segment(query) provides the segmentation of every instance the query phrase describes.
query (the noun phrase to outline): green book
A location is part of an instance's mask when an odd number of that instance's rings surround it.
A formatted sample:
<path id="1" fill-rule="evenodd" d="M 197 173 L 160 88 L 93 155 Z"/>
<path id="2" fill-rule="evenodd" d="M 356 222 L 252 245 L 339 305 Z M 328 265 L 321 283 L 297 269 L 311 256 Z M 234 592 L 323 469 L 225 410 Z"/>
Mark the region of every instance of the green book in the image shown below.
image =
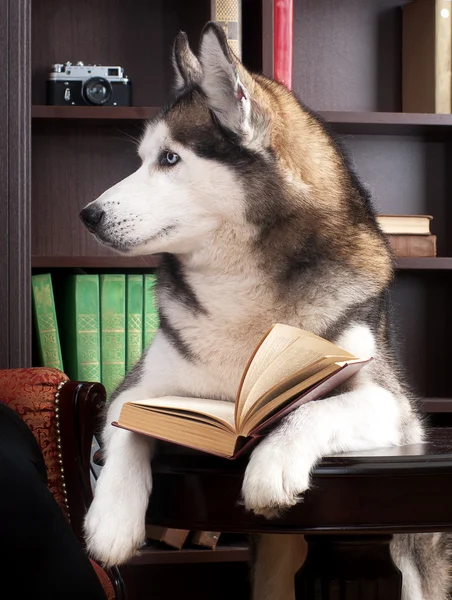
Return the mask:
<path id="1" fill-rule="evenodd" d="M 143 275 L 132 274 L 127 276 L 126 281 L 127 287 L 126 302 L 127 312 L 126 335 L 126 371 L 128 372 L 136 363 L 141 357 L 143 350 L 143 303 L 144 299 L 143 286 Z"/>
<path id="2" fill-rule="evenodd" d="M 125 326 L 126 316 L 126 275 L 106 274 L 101 274 L 100 279 L 101 332 L 101 364 L 102 382 L 106 389 L 108 399 L 116 388 L 121 382 L 125 375 L 126 347 L 126 330 Z"/>
<path id="3" fill-rule="evenodd" d="M 63 282 L 62 291 L 58 297 L 57 308 L 64 362 L 67 375 L 72 379 L 78 381 L 101 382 L 100 333 L 100 312 L 99 289 L 99 275 L 68 275 Z"/>
<path id="4" fill-rule="evenodd" d="M 32 276 L 32 287 L 34 314 L 37 334 L 37 339 L 41 366 L 50 367 L 64 371 L 59 335 L 52 281 L 51 274 L 41 274 Z"/>
<path id="5" fill-rule="evenodd" d="M 144 274 L 144 345 L 143 349 L 147 349 L 156 335 L 159 325 L 159 318 L 157 301 L 155 287 L 156 287 L 157 277 L 155 274 Z"/>

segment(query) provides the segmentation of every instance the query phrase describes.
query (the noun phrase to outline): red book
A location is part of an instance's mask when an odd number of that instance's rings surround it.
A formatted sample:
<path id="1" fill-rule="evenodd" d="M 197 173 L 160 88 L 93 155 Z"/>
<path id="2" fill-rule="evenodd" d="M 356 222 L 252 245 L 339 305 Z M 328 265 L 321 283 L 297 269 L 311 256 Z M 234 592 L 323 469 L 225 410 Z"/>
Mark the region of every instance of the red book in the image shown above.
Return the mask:
<path id="1" fill-rule="evenodd" d="M 293 0 L 274 0 L 274 79 L 284 84 L 288 89 L 292 88 L 293 45 Z"/>

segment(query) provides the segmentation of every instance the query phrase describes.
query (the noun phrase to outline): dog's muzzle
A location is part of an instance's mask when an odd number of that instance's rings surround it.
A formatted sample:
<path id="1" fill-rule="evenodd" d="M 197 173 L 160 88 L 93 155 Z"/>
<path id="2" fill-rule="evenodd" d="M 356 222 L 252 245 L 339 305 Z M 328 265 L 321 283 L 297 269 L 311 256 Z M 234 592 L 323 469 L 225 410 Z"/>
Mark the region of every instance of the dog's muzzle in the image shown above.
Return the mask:
<path id="1" fill-rule="evenodd" d="M 80 213 L 80 217 L 82 221 L 87 228 L 91 233 L 95 233 L 98 229 L 104 219 L 105 215 L 104 211 L 98 207 L 94 205 L 89 205 L 83 209 Z"/>

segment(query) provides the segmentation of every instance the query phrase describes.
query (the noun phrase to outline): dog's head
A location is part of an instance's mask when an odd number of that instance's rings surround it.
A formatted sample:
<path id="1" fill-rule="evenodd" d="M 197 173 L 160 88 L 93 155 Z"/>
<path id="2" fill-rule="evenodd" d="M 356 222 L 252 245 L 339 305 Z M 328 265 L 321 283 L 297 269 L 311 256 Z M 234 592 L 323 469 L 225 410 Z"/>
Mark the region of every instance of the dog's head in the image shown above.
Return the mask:
<path id="1" fill-rule="evenodd" d="M 266 147 L 269 143 L 265 139 L 267 117 L 252 98 L 255 81 L 231 52 L 222 29 L 210 22 L 203 31 L 198 59 L 191 51 L 185 33 L 180 33 L 176 39 L 173 51 L 173 61 L 176 77 L 175 99 L 155 119 L 148 124 L 139 148 L 142 165 L 137 171 L 108 190 L 82 210 L 81 219 L 99 241 L 127 254 L 150 254 L 160 252 L 182 253 L 191 251 L 210 232 L 221 226 L 224 221 L 240 221 L 246 208 L 244 201 L 244 181 L 259 157 L 254 147 Z"/>
<path id="2" fill-rule="evenodd" d="M 308 110 L 282 85 L 263 76 L 249 73 L 230 50 L 223 29 L 210 22 L 203 30 L 198 57 L 191 51 L 185 34 L 179 33 L 173 51 L 176 86 L 174 99 L 147 127 L 139 148 L 142 165 L 137 171 L 111 188 L 82 210 L 81 217 L 86 226 L 101 242 L 127 254 L 190 253 L 205 245 L 217 231 L 234 232 L 224 238 L 237 244 L 245 239 L 262 253 L 271 253 L 274 265 L 278 255 L 286 270 L 291 271 L 293 265 L 310 264 L 327 253 L 334 260 L 357 260 L 369 255 L 369 264 L 377 264 L 373 257 L 384 247 L 371 215 L 365 194 L 345 164 L 342 154 L 317 117 Z"/>

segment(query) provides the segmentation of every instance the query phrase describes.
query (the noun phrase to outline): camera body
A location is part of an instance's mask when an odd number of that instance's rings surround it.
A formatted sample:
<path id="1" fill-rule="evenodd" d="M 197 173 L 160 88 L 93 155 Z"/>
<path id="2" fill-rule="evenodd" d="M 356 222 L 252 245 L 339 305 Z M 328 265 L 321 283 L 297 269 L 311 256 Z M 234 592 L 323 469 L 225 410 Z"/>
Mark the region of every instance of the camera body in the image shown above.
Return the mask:
<path id="1" fill-rule="evenodd" d="M 75 64 L 68 62 L 66 64 L 54 64 L 47 82 L 47 101 L 49 105 L 64 106 L 131 106 L 132 97 L 130 80 L 124 74 L 123 68 L 116 66 L 86 65 L 80 61 Z"/>

